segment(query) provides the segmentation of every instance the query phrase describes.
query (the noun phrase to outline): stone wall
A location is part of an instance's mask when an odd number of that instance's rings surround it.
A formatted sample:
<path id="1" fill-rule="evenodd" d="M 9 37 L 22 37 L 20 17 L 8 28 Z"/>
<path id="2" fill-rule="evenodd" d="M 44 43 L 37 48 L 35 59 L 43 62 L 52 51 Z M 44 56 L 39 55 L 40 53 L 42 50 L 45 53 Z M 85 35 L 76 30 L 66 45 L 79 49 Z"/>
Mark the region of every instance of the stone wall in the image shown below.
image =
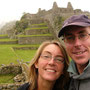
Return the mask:
<path id="1" fill-rule="evenodd" d="M 34 17 L 31 18 L 30 23 L 31 24 L 39 24 L 44 22 L 44 20 L 42 18 L 41 20 L 39 16 L 39 18 L 36 17 L 38 15 L 34 15 Z M 34 18 L 35 16 L 36 18 Z M 29 15 L 30 15 L 30 14 L 29 13 Z"/>
<path id="2" fill-rule="evenodd" d="M 0 84 L 0 90 L 17 90 L 17 88 L 18 88 L 23 84 L 17 83 L 15 84 Z"/>
<path id="3" fill-rule="evenodd" d="M 0 39 L 5 39 L 9 37 L 6 35 L 0 35 Z"/>
<path id="4" fill-rule="evenodd" d="M 24 63 L 21 63 L 20 61 L 20 65 L 12 65 L 14 64 L 10 65 L 5 65 L 7 66 L 3 65 L 1 66 L 0 69 L 0 75 L 13 74 L 17 75 L 13 78 L 14 82 L 15 83 L 8 84 L 10 83 L 1 83 L 0 86 L 0 90 L 17 90 L 17 88 L 21 86 L 23 84 L 27 82 L 28 78 L 28 74 L 29 70 L 28 72 L 29 68 L 28 70 L 28 65 Z"/>
<path id="5" fill-rule="evenodd" d="M 18 43 L 17 39 L 16 41 L 0 41 L 0 44 L 17 44 Z"/>
<path id="6" fill-rule="evenodd" d="M 37 50 L 39 48 L 37 47 L 13 47 L 14 50 Z"/>
<path id="7" fill-rule="evenodd" d="M 25 30 L 26 35 L 33 35 L 42 34 L 46 34 L 47 33 L 48 35 L 49 31 L 48 29 L 32 29 L 30 30 Z"/>
<path id="8" fill-rule="evenodd" d="M 54 32 L 57 37 L 57 32 L 58 34 L 57 30 L 57 27 L 55 27 L 55 18 L 59 16 L 66 18 L 65 19 L 73 15 L 85 14 L 86 15 L 89 17 L 90 17 L 90 12 L 84 12 L 80 9 L 76 9 L 74 10 L 72 5 L 69 1 L 67 7 L 65 8 L 58 7 L 57 3 L 55 2 L 54 1 L 52 9 L 48 10 L 49 11 L 43 10 L 40 9 L 40 7 L 37 13 L 33 15 L 34 14 L 28 14 L 31 18 L 30 17 L 31 21 L 33 19 L 41 18 L 45 19 L 49 21 L 54 31 L 55 29 L 55 32 Z"/>
<path id="9" fill-rule="evenodd" d="M 47 40 L 51 40 L 55 39 L 55 38 L 51 30 L 50 29 L 52 28 L 48 25 L 47 24 L 46 20 L 39 18 L 37 19 L 30 20 L 32 21 L 32 25 L 31 23 L 30 28 L 27 28 L 25 31 L 25 35 L 22 35 L 18 36 L 18 44 L 40 44 L 45 41 Z"/>
<path id="10" fill-rule="evenodd" d="M 31 36 L 29 37 L 18 37 L 18 44 L 40 44 L 44 41 L 48 40 L 52 40 L 55 39 L 51 36 Z"/>
<path id="11" fill-rule="evenodd" d="M 15 30 L 11 29 L 12 30 L 7 30 L 6 33 L 7 33 L 9 38 L 11 39 L 15 38 Z"/>
<path id="12" fill-rule="evenodd" d="M 11 74 L 9 73 L 14 74 L 16 74 L 14 75 L 21 73 L 22 73 L 22 69 L 20 65 L 7 65 L 5 66 L 1 66 L 0 69 L 0 73 L 1 75 L 6 74 Z"/>

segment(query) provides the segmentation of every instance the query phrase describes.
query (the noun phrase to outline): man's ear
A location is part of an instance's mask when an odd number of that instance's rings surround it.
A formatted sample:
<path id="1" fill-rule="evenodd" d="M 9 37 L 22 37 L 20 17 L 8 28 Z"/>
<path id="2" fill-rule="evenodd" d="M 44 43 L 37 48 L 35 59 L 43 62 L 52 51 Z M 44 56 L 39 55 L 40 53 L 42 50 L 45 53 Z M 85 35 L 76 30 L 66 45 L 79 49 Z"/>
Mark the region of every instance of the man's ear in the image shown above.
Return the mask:
<path id="1" fill-rule="evenodd" d="M 38 62 L 35 62 L 34 66 L 35 64 L 35 68 L 38 68 Z"/>

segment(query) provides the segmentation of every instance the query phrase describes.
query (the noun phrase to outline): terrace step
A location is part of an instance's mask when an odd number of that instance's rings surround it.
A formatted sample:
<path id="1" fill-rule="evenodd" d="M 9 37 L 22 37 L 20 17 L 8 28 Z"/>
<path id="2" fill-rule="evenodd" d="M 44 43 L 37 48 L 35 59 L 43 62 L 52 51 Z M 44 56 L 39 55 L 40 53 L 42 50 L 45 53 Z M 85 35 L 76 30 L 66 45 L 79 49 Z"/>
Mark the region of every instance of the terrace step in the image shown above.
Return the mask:
<path id="1" fill-rule="evenodd" d="M 8 35 L 0 35 L 0 39 L 4 39 L 8 38 Z"/>
<path id="2" fill-rule="evenodd" d="M 17 44 L 18 42 L 18 40 L 14 40 L 8 39 L 1 39 L 0 42 L 0 44 Z"/>
<path id="3" fill-rule="evenodd" d="M 25 31 L 26 35 L 34 35 L 37 34 L 35 35 L 40 34 L 48 34 L 49 32 L 49 31 L 48 27 L 40 27 L 38 28 L 29 28 L 26 30 Z"/>
<path id="4" fill-rule="evenodd" d="M 32 19 L 34 20 L 30 20 L 30 27 L 25 30 L 25 35 L 18 36 L 18 44 L 40 44 L 45 41 L 47 40 L 51 40 L 55 39 L 54 35 L 52 35 L 52 31 L 51 33 L 50 29 L 46 23 L 43 19 Z"/>
<path id="5" fill-rule="evenodd" d="M 43 27 L 47 27 L 46 23 L 42 23 L 38 24 L 34 24 L 30 25 L 30 28 L 34 28 Z"/>
<path id="6" fill-rule="evenodd" d="M 30 20 L 30 24 L 37 24 L 44 23 L 44 20 L 39 18 L 40 19 L 32 19 Z"/>
<path id="7" fill-rule="evenodd" d="M 53 40 L 54 39 L 51 34 L 44 34 L 40 35 L 31 35 L 19 36 L 18 39 L 18 43 L 21 44 L 40 44 L 44 41 L 49 40 Z"/>
<path id="8" fill-rule="evenodd" d="M 11 47 L 15 50 L 37 50 L 38 48 L 39 47 L 35 47 L 31 46 L 33 47 Z"/>

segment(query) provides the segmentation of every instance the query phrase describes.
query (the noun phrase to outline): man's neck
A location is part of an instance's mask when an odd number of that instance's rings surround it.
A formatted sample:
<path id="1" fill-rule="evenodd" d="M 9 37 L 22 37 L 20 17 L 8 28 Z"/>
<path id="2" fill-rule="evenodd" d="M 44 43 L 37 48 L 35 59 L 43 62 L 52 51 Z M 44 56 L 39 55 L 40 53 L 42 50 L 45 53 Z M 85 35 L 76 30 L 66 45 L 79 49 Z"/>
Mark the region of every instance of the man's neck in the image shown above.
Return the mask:
<path id="1" fill-rule="evenodd" d="M 86 66 L 87 66 L 89 62 L 87 64 L 81 65 L 75 65 L 77 66 L 77 70 L 80 75 L 84 70 Z"/>

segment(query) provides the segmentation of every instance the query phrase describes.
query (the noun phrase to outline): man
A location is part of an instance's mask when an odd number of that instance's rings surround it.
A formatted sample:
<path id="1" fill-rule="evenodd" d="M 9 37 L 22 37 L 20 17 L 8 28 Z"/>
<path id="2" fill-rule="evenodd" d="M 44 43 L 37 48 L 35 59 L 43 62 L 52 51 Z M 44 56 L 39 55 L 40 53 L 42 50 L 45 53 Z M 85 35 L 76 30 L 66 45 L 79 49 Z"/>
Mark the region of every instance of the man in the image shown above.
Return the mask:
<path id="1" fill-rule="evenodd" d="M 64 24 L 59 32 L 58 37 L 64 36 L 63 37 L 65 44 L 65 45 L 67 52 L 72 59 L 69 66 L 68 71 L 70 74 L 71 79 L 70 83 L 69 90 L 90 90 L 90 20 L 87 16 L 83 15 L 75 15 L 71 17 L 64 22 Z"/>

